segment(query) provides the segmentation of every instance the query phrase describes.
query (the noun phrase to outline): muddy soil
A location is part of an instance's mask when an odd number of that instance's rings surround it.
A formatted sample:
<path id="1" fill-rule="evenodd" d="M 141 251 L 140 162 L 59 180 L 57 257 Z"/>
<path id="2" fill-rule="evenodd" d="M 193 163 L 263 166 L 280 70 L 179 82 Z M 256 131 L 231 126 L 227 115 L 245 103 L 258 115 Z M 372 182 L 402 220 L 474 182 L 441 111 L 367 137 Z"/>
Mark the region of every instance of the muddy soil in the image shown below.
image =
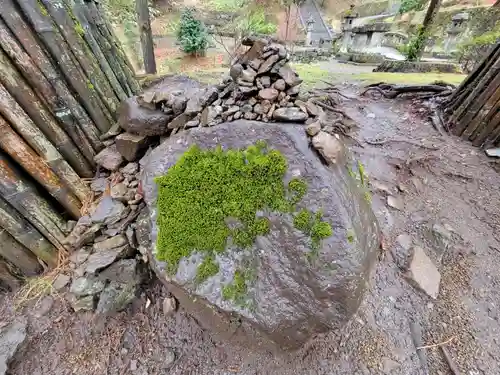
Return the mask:
<path id="1" fill-rule="evenodd" d="M 162 301 L 169 293 L 159 284 L 150 285 L 128 310 L 115 316 L 96 320 L 90 315 L 72 314 L 62 298 L 53 295 L 54 303 L 48 314 L 41 314 L 41 304 L 13 312 L 11 296 L 5 296 L 0 306 L 0 320 L 10 321 L 16 313 L 29 316 L 29 340 L 12 365 L 11 375 L 94 375 L 239 374 L 243 375 L 356 374 L 451 374 L 440 347 L 436 346 L 417 352 L 411 323 L 421 331 L 422 346 L 448 341 L 446 348 L 462 375 L 497 375 L 500 355 L 500 272 L 500 203 L 498 192 L 500 176 L 482 152 L 457 138 L 439 135 L 426 118 L 425 112 L 409 101 L 363 98 L 357 97 L 343 103 L 347 112 L 359 125 L 352 135 L 360 143 L 350 140 L 353 153 L 364 165 L 372 187 L 372 202 L 383 231 L 384 247 L 365 300 L 357 315 L 345 329 L 318 337 L 296 353 L 272 352 L 257 348 L 249 349 L 210 335 L 180 309 L 175 315 L 167 317 L 162 313 Z M 441 274 L 441 290 L 435 301 L 411 286 L 405 277 L 404 268 L 409 253 L 408 239 L 401 234 L 411 237 L 412 243 L 423 247 L 438 266 Z M 387 206 L 387 195 L 399 196 L 405 208 L 398 210 Z M 444 237 L 437 232 L 435 223 L 446 229 Z M 357 87 L 345 87 L 353 95 Z"/>

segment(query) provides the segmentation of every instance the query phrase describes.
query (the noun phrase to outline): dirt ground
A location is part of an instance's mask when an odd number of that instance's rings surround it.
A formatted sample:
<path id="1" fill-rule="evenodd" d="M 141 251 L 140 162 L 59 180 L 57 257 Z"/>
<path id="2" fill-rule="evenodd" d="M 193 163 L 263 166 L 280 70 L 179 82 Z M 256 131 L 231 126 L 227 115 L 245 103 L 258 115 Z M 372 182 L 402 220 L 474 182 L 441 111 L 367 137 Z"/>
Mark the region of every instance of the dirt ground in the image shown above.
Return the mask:
<path id="1" fill-rule="evenodd" d="M 344 109 L 359 125 L 351 134 L 357 141 L 349 140 L 354 157 L 363 163 L 372 187 L 372 202 L 383 232 L 384 248 L 365 299 L 357 315 L 345 329 L 317 337 L 300 351 L 292 353 L 271 352 L 239 346 L 230 341 L 223 341 L 204 330 L 180 308 L 175 315 L 167 317 L 162 313 L 162 300 L 169 292 L 156 282 L 146 287 L 141 297 L 126 311 L 115 316 L 96 320 L 91 315 L 70 313 L 61 296 L 53 296 L 54 304 L 48 313 L 43 305 L 48 301 L 13 312 L 11 296 L 0 297 L 0 321 L 10 321 L 16 313 L 29 316 L 29 339 L 11 367 L 11 375 L 94 375 L 239 374 L 243 375 L 356 374 L 397 374 L 408 375 L 431 374 L 451 374 L 439 346 L 419 351 L 427 358 L 419 359 L 410 324 L 422 332 L 422 346 L 448 341 L 446 348 L 462 375 L 497 375 L 500 355 L 500 272 L 500 206 L 498 196 L 500 176 L 480 150 L 457 138 L 438 134 L 427 119 L 424 110 L 407 101 L 358 97 L 359 87 L 345 85 L 345 92 L 354 97 L 344 102 Z M 409 253 L 400 234 L 410 235 L 413 243 L 423 247 L 436 263 L 441 273 L 440 295 L 434 300 L 412 287 L 406 280 L 403 269 Z M 446 250 L 442 239 L 432 229 L 434 224 L 439 224 L 451 232 Z M 397 210 L 386 206 L 387 194 L 400 197 L 405 209 Z M 423 367 L 422 362 L 428 363 L 428 373 Z"/>

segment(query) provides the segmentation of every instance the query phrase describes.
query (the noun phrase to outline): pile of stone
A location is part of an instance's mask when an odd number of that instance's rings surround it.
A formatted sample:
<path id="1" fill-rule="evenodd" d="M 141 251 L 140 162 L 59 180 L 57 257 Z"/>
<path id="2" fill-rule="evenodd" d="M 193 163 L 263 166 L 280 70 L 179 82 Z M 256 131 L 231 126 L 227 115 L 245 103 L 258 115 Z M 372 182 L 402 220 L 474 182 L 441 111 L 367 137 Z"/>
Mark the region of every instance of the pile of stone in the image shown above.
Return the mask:
<path id="1" fill-rule="evenodd" d="M 88 209 L 88 213 L 77 222 L 71 224 L 71 231 L 66 240 L 66 245 L 74 251 L 70 257 L 71 275 L 60 275 L 54 284 L 55 289 L 69 288 L 68 298 L 75 311 L 88 310 L 104 313 L 121 310 L 132 300 L 143 277 L 147 255 L 150 250 L 149 213 L 144 204 L 138 161 L 148 149 L 156 146 L 181 130 L 212 126 L 233 121 L 256 120 L 263 122 L 284 122 L 307 125 L 305 129 L 313 145 L 328 164 L 333 164 L 343 157 L 344 150 L 337 137 L 328 133 L 324 113 L 312 100 L 300 95 L 301 80 L 288 64 L 289 56 L 284 46 L 267 39 L 259 38 L 247 38 L 242 43 L 250 48 L 233 62 L 229 76 L 216 86 L 206 86 L 187 77 L 177 76 L 166 77 L 146 90 L 140 95 L 128 99 L 122 106 L 117 125 L 102 137 L 107 147 L 94 158 L 99 167 L 99 176 L 92 181 L 91 188 L 95 194 L 95 199 Z M 146 227 L 141 234 L 140 215 L 145 216 Z"/>
<path id="2" fill-rule="evenodd" d="M 135 296 L 137 287 L 143 278 L 140 262 L 146 259 L 139 251 L 135 230 L 135 222 L 144 207 L 140 185 L 137 176 L 139 168 L 137 163 L 129 163 L 121 169 L 105 176 L 92 180 L 91 188 L 96 195 L 96 199 L 88 210 L 89 214 L 82 217 L 77 222 L 73 222 L 73 229 L 66 239 L 66 246 L 74 250 L 69 258 L 72 271 L 70 275 L 60 274 L 54 283 L 54 288 L 61 289 L 69 285 L 68 299 L 75 311 L 95 309 L 99 313 L 106 313 L 123 309 Z"/>

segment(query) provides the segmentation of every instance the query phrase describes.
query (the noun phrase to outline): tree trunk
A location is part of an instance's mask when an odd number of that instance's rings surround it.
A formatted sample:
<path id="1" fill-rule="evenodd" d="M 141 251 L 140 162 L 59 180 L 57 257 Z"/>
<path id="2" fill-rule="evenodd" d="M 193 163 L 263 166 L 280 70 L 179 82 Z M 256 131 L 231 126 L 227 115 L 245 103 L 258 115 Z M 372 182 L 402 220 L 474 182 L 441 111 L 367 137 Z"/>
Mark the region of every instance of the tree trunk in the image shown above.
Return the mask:
<path id="1" fill-rule="evenodd" d="M 154 51 L 154 47 L 151 28 L 148 5 L 148 0 L 136 0 L 136 9 L 139 29 L 145 69 L 146 74 L 156 74 L 156 65 Z"/>
<path id="2" fill-rule="evenodd" d="M 417 32 L 415 49 L 412 60 L 420 60 L 422 56 L 430 33 L 436 16 L 441 6 L 442 0 L 431 0 L 431 1 L 422 25 Z"/>

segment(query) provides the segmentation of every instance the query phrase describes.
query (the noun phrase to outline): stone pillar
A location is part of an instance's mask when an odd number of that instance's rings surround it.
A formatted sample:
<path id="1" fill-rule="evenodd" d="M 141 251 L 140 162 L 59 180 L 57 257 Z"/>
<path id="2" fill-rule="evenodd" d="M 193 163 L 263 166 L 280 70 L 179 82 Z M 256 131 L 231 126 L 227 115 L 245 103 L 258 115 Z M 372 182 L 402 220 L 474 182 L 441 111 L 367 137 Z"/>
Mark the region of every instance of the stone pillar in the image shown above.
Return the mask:
<path id="1" fill-rule="evenodd" d="M 340 48 L 340 52 L 345 53 L 347 53 L 349 48 L 352 44 L 352 31 L 354 19 L 358 16 L 350 13 L 349 15 L 345 15 L 342 21 L 342 29 L 343 33 L 341 46 Z"/>
<path id="2" fill-rule="evenodd" d="M 314 21 L 311 16 L 306 22 L 306 46 L 310 46 L 312 43 L 312 34 L 314 22 Z"/>
<path id="3" fill-rule="evenodd" d="M 467 27 L 467 22 L 469 17 L 468 13 L 459 13 L 454 16 L 450 25 L 447 30 L 447 36 L 444 42 L 444 49 L 445 53 L 449 54 L 456 51 L 461 38 L 463 34 Z"/>

